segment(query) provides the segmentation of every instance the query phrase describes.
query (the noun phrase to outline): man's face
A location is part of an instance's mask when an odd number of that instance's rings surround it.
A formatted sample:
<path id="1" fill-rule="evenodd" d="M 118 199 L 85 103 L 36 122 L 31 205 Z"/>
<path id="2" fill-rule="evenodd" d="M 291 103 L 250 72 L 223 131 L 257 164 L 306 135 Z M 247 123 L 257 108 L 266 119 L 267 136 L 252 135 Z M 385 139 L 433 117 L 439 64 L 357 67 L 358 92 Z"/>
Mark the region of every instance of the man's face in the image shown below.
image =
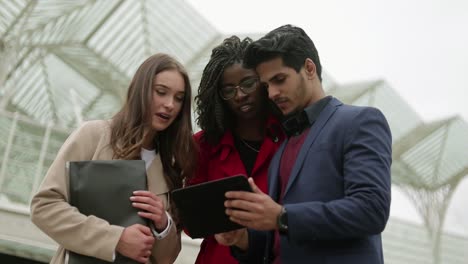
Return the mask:
<path id="1" fill-rule="evenodd" d="M 261 83 L 267 86 L 269 98 L 277 105 L 284 115 L 286 115 L 296 111 L 304 109 L 310 100 L 311 96 L 311 92 L 306 87 L 306 78 L 303 67 L 299 73 L 298 73 L 292 68 L 283 65 L 283 61 L 282 58 L 277 58 L 261 63 L 255 68 L 259 76 Z"/>

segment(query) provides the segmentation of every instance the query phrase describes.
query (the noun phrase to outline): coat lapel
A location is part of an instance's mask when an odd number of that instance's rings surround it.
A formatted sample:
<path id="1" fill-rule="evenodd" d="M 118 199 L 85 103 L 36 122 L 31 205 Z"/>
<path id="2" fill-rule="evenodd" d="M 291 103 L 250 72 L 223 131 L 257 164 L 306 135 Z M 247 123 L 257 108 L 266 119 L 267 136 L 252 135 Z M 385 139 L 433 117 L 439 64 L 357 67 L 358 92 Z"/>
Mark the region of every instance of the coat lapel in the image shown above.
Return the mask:
<path id="1" fill-rule="evenodd" d="M 303 165 L 306 156 L 308 151 L 327 122 L 336 110 L 338 106 L 342 104 L 340 101 L 335 98 L 333 98 L 325 107 L 320 114 L 318 118 L 312 126 L 306 139 L 304 143 L 299 152 L 292 170 L 284 194 L 285 198 L 293 183 L 297 177 Z M 278 179 L 275 180 L 278 181 Z"/>
<path id="2" fill-rule="evenodd" d="M 166 181 L 164 177 L 162 164 L 160 154 L 159 156 L 159 152 L 155 157 L 150 166 L 147 170 L 147 176 L 148 190 L 157 195 L 166 195 L 168 198 L 168 194 L 169 190 Z M 167 209 L 167 204 L 165 204 L 165 205 Z"/>
<path id="3" fill-rule="evenodd" d="M 277 200 L 278 193 L 279 175 L 279 170 L 281 158 L 288 140 L 286 139 L 281 145 L 279 148 L 271 161 L 269 169 L 269 177 L 268 181 L 269 183 L 268 192 L 270 196 L 271 197 L 276 200 Z"/>

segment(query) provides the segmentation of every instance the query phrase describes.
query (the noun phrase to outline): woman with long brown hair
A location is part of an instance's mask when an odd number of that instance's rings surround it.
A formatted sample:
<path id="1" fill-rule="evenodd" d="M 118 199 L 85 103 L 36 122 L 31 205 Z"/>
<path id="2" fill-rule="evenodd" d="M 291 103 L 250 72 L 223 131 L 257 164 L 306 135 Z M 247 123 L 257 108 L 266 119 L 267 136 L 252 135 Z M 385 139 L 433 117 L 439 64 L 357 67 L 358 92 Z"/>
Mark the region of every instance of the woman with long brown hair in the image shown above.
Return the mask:
<path id="1" fill-rule="evenodd" d="M 173 58 L 164 54 L 156 54 L 147 59 L 137 70 L 129 87 L 126 101 L 122 109 L 110 120 L 98 120 L 86 122 L 73 132 L 63 145 L 31 203 L 31 220 L 43 231 L 58 243 L 59 247 L 51 263 L 65 263 L 69 251 L 112 262 L 117 253 L 141 263 L 173 263 L 181 248 L 180 232 L 173 220 L 169 194 L 171 190 L 182 187 L 185 172 L 190 172 L 194 169 L 196 161 L 191 123 L 191 89 L 188 76 L 183 66 Z M 66 161 L 99 160 L 111 160 L 114 159 L 132 160 L 141 159 L 145 161 L 147 173 L 148 190 L 136 191 L 129 199 L 134 207 L 139 209 L 139 215 L 149 220 L 150 227 L 137 224 L 125 228 L 120 226 L 112 225 L 103 219 L 82 214 L 69 204 L 68 178 L 65 167 Z"/>

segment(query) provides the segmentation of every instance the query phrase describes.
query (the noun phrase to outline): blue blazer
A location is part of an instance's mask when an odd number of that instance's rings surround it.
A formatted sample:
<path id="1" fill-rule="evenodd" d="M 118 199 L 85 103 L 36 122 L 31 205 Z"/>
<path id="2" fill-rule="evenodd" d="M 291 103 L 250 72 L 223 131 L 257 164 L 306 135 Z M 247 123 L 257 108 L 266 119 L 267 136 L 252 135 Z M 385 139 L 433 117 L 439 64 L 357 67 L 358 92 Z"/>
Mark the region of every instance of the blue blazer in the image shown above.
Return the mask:
<path id="1" fill-rule="evenodd" d="M 287 211 L 289 229 L 288 234 L 280 236 L 280 252 L 282 264 L 292 263 L 361 264 L 377 264 L 384 263 L 382 250 L 381 233 L 384 229 L 389 216 L 391 196 L 391 134 L 387 121 L 381 112 L 374 108 L 345 105 L 333 97 L 322 111 L 311 128 L 294 164 L 282 201 Z M 249 230 L 249 252 L 246 256 L 249 263 L 269 263 L 271 259 L 273 239 L 273 232 L 262 232 Z M 285 141 L 272 160 L 269 170 L 269 196 L 278 201 L 279 170 L 280 160 L 287 141 Z"/>

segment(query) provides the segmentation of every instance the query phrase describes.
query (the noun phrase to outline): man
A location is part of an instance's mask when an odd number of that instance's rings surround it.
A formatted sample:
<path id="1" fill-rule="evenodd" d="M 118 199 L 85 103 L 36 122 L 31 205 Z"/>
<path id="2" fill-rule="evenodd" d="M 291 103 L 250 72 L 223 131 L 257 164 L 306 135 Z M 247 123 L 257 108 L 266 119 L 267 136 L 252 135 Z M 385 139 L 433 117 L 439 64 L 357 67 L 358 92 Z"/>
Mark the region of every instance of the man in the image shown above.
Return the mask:
<path id="1" fill-rule="evenodd" d="M 271 99 L 287 117 L 283 123 L 288 137 L 272 160 L 269 170 L 269 195 L 262 193 L 252 179 L 248 179 L 254 192 L 227 192 L 225 205 L 231 220 L 249 228 L 216 235 L 218 242 L 227 245 L 234 245 L 233 253 L 241 262 L 256 263 L 360 263 L 384 264 L 381 237 L 389 216 L 390 200 L 391 133 L 385 117 L 375 108 L 344 105 L 337 99 L 325 95 L 321 82 L 321 65 L 317 51 L 312 41 L 301 28 L 285 25 L 274 30 L 251 45 L 246 54 L 245 63 L 256 70 Z"/>

